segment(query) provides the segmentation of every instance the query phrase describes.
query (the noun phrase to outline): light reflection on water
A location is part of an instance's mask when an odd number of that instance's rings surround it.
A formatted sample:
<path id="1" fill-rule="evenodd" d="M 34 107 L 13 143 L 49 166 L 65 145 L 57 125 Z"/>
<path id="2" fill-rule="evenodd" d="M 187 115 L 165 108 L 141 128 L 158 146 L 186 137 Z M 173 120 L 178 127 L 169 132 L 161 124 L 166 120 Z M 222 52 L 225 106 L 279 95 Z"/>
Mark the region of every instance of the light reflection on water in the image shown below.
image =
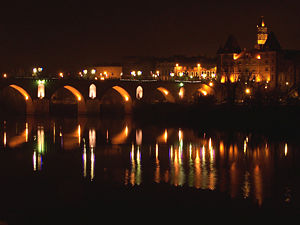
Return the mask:
<path id="1" fill-rule="evenodd" d="M 293 188 L 285 178 L 287 174 L 283 174 L 292 163 L 297 163 L 298 157 L 286 141 L 269 141 L 265 137 L 249 133 L 229 133 L 216 131 L 208 133 L 182 128 L 140 127 L 129 119 L 119 120 L 107 120 L 80 118 L 75 119 L 62 119 L 40 120 L 30 118 L 18 122 L 1 120 L 1 158 L 5 157 L 4 153 L 16 148 L 16 154 L 23 151 L 31 152 L 31 159 L 21 158 L 19 164 L 23 166 L 29 166 L 25 161 L 32 160 L 32 171 L 37 174 L 49 166 L 61 163 L 56 161 L 46 155 L 58 155 L 62 152 L 70 153 L 68 161 L 63 163 L 62 170 L 71 162 L 77 166 L 73 172 L 81 171 L 81 178 L 92 181 L 97 180 L 116 183 L 120 185 L 138 185 L 152 183 L 165 183 L 175 186 L 187 186 L 202 189 L 218 190 L 227 193 L 232 197 L 250 198 L 261 205 L 264 199 L 280 194 L 284 195 L 290 201 Z M 47 170 L 44 176 L 51 175 L 51 171 Z M 283 178 L 276 176 L 279 169 Z M 277 192 L 281 187 L 282 193 Z M 77 156 L 79 151 L 81 156 Z"/>

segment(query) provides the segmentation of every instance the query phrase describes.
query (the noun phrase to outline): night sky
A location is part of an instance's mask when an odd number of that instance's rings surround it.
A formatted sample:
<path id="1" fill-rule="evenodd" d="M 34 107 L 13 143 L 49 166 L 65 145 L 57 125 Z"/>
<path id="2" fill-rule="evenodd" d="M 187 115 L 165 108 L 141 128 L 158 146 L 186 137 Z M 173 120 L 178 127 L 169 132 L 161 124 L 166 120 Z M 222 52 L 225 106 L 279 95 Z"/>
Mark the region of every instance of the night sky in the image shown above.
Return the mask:
<path id="1" fill-rule="evenodd" d="M 300 50 L 300 11 L 296 1 L 262 1 L 253 0 L 249 1 L 192 1 L 120 1 L 82 1 L 74 0 L 62 1 L 10 1 L 10 3 L 1 3 L 0 12 L 0 46 L 1 52 L 0 71 L 8 71 L 14 68 L 29 68 L 38 65 L 54 70 L 70 70 L 77 69 L 84 65 L 121 62 L 123 56 L 162 56 L 183 55 L 190 56 L 203 55 L 214 56 L 219 46 L 225 42 L 229 34 L 234 34 L 242 48 L 250 48 L 254 45 L 256 38 L 256 25 L 263 14 L 265 18 L 265 23 L 276 35 L 283 48 Z"/>

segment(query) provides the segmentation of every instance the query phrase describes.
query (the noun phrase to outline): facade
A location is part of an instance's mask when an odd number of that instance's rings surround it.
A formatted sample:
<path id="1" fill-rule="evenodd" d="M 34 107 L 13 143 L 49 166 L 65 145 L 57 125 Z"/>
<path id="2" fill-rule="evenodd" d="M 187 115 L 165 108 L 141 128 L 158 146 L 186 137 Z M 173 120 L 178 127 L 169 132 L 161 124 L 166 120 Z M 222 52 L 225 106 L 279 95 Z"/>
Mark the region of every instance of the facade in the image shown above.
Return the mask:
<path id="1" fill-rule="evenodd" d="M 156 68 L 156 72 L 155 77 L 164 80 L 200 80 L 207 79 L 212 80 L 216 79 L 216 72 L 217 68 L 216 65 L 216 61 L 214 58 L 200 57 L 186 57 L 180 56 L 182 57 L 173 57 L 162 59 L 157 63 Z"/>
<path id="2" fill-rule="evenodd" d="M 216 79 L 216 74 L 217 66 L 215 58 L 201 57 L 195 57 L 175 56 L 172 57 L 164 58 L 154 58 L 132 57 L 124 63 L 123 67 L 124 69 L 124 78 L 137 79 L 145 79 L 166 80 L 191 80 L 212 79 Z"/>
<path id="3" fill-rule="evenodd" d="M 231 35 L 227 40 L 224 46 L 218 50 L 218 71 L 217 71 L 221 83 L 230 82 L 236 82 L 241 81 L 246 83 L 251 82 L 264 85 L 266 89 L 271 90 L 278 88 L 282 90 L 295 86 L 300 80 L 300 66 L 299 68 L 300 51 L 290 51 L 282 49 L 274 33 L 270 31 L 269 32 L 262 16 L 257 26 L 257 40 L 253 49 L 241 49 L 236 39 Z"/>
<path id="4" fill-rule="evenodd" d="M 95 66 L 93 67 L 89 67 L 85 69 L 78 73 L 82 76 L 82 77 L 90 79 L 102 80 L 111 79 L 120 79 L 123 74 L 123 70 L 122 66 Z"/>

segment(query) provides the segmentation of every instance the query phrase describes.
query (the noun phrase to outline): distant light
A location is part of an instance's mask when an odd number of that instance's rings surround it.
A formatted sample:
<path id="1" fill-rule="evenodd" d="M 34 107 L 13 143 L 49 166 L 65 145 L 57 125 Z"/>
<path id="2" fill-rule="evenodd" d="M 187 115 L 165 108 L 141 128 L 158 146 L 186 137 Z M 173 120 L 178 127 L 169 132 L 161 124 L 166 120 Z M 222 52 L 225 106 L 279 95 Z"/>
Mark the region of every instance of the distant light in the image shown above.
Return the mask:
<path id="1" fill-rule="evenodd" d="M 251 92 L 249 88 L 246 88 L 245 91 L 246 94 L 250 94 L 250 92 Z"/>
<path id="2" fill-rule="evenodd" d="M 142 73 L 141 71 L 137 71 L 137 75 L 139 76 L 143 74 Z"/>
<path id="3" fill-rule="evenodd" d="M 201 92 L 205 97 L 207 95 L 207 91 L 203 90 L 201 90 Z"/>
<path id="4" fill-rule="evenodd" d="M 236 53 L 233 54 L 233 59 L 236 60 L 239 58 L 239 55 Z"/>
<path id="5" fill-rule="evenodd" d="M 178 94 L 180 95 L 178 96 L 182 99 L 184 96 L 184 89 L 185 88 L 181 87 Z"/>
<path id="6" fill-rule="evenodd" d="M 62 72 L 60 72 L 59 75 L 62 79 L 63 77 L 64 76 Z"/>
<path id="7" fill-rule="evenodd" d="M 211 86 L 213 86 L 213 82 L 209 82 L 209 86 L 213 87 Z"/>
<path id="8" fill-rule="evenodd" d="M 84 72 L 83 73 L 86 75 L 88 72 L 86 69 L 82 71 Z"/>
<path id="9" fill-rule="evenodd" d="M 7 74 L 5 72 L 3 75 L 3 78 L 7 78 Z"/>
<path id="10" fill-rule="evenodd" d="M 42 72 L 43 70 L 43 68 L 39 67 L 38 70 L 38 72 Z"/>
<path id="11" fill-rule="evenodd" d="M 93 68 L 91 71 L 91 74 L 95 74 L 96 72 L 95 68 L 94 70 Z"/>
<path id="12" fill-rule="evenodd" d="M 182 87 L 184 86 L 184 83 L 180 82 L 179 86 Z"/>
<path id="13" fill-rule="evenodd" d="M 197 67 L 200 67 L 202 65 L 199 63 L 198 62 Z"/>
<path id="14" fill-rule="evenodd" d="M 261 56 L 259 55 L 256 56 L 257 59 L 261 59 Z"/>
<path id="15" fill-rule="evenodd" d="M 131 71 L 131 75 L 134 76 L 136 76 L 136 72 L 135 71 Z"/>
<path id="16" fill-rule="evenodd" d="M 34 74 L 37 73 L 37 68 L 33 68 L 33 72 Z"/>
<path id="17" fill-rule="evenodd" d="M 163 90 L 164 94 L 167 95 L 170 93 L 166 90 Z"/>
<path id="18" fill-rule="evenodd" d="M 170 76 L 173 77 L 174 77 L 175 74 L 174 73 L 170 73 Z"/>
<path id="19" fill-rule="evenodd" d="M 289 82 L 286 82 L 286 86 L 290 85 L 289 84 Z"/>
<path id="20" fill-rule="evenodd" d="M 285 143 L 284 150 L 284 155 L 287 156 L 288 151 L 288 147 L 287 143 Z"/>
<path id="21" fill-rule="evenodd" d="M 180 65 L 177 63 L 176 66 L 177 67 Z"/>

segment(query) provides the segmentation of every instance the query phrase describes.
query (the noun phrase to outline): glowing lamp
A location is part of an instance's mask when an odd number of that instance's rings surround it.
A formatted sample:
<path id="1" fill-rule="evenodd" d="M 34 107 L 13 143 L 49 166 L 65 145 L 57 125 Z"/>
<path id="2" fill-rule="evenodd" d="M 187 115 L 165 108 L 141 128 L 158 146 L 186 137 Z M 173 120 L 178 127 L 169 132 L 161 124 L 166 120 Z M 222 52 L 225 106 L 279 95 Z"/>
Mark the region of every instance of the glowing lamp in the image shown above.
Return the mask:
<path id="1" fill-rule="evenodd" d="M 207 95 L 207 91 L 203 90 L 201 90 L 201 92 L 205 97 Z"/>
<path id="2" fill-rule="evenodd" d="M 246 88 L 245 91 L 246 94 L 250 94 L 251 92 L 249 88 Z"/>

